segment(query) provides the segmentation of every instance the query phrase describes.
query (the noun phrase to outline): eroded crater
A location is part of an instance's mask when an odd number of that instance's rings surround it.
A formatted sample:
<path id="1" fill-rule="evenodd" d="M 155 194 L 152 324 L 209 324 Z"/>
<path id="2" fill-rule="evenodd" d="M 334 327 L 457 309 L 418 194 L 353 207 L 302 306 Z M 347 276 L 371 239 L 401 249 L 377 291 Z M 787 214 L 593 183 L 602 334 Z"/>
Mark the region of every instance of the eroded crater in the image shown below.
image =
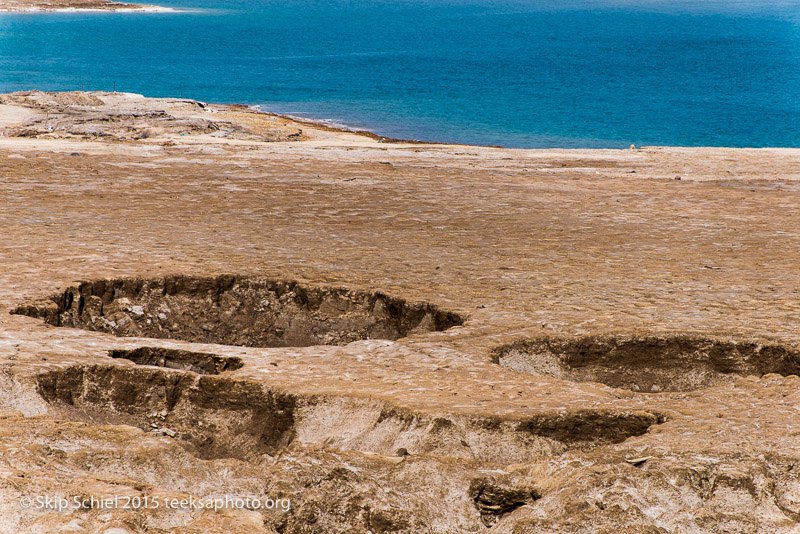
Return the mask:
<path id="1" fill-rule="evenodd" d="M 522 340 L 498 347 L 491 352 L 493 361 L 507 369 L 580 382 L 599 382 L 613 387 L 645 392 L 688 391 L 731 383 L 740 376 L 774 373 L 786 376 L 800 374 L 800 351 L 792 347 L 776 344 L 766 344 L 745 340 L 725 340 L 686 335 L 665 337 L 649 336 L 589 336 L 570 338 L 546 337 Z"/>
<path id="2" fill-rule="evenodd" d="M 108 355 L 112 358 L 127 359 L 138 365 L 147 365 L 189 371 L 201 374 L 208 374 L 217 375 L 223 372 L 239 369 L 244 366 L 242 360 L 236 357 L 224 357 L 213 354 L 166 348 L 145 346 L 134 349 L 117 349 L 109 351 Z"/>
<path id="3" fill-rule="evenodd" d="M 54 369 L 37 376 L 36 388 L 43 399 L 56 408 L 63 410 L 68 417 L 95 423 L 125 424 L 169 435 L 178 440 L 188 450 L 203 459 L 227 457 L 251 459 L 263 454 L 273 455 L 287 446 L 294 438 L 296 396 L 273 391 L 257 383 L 151 367 L 90 365 Z"/>
<path id="4" fill-rule="evenodd" d="M 665 422 L 665 417 L 651 411 L 631 410 L 588 409 L 572 412 L 541 412 L 520 420 L 480 415 L 430 414 L 393 406 L 381 400 L 342 396 L 299 395 L 274 389 L 256 382 L 223 375 L 205 375 L 158 367 L 110 365 L 76 365 L 51 369 L 37 376 L 35 386 L 39 395 L 62 416 L 75 420 L 130 425 L 171 437 L 193 454 L 204 459 L 232 457 L 252 461 L 265 454 L 274 455 L 293 443 L 336 449 L 346 449 L 391 456 L 402 454 L 427 454 L 466 458 L 508 464 L 557 455 L 569 449 L 584 449 L 620 442 L 646 433 L 650 427 Z"/>
<path id="5" fill-rule="evenodd" d="M 130 278 L 86 282 L 53 296 L 47 301 L 18 307 L 11 312 L 41 318 L 51 325 L 105 332 L 113 335 L 178 339 L 195 342 L 260 347 L 309 346 L 322 344 L 339 345 L 363 339 L 397 339 L 412 334 L 443 330 L 463 323 L 464 319 L 456 313 L 444 311 L 429 303 L 413 303 L 378 292 L 355 291 L 341 288 L 311 287 L 295 282 L 224 275 L 211 278 L 180 276 L 152 279 Z"/>

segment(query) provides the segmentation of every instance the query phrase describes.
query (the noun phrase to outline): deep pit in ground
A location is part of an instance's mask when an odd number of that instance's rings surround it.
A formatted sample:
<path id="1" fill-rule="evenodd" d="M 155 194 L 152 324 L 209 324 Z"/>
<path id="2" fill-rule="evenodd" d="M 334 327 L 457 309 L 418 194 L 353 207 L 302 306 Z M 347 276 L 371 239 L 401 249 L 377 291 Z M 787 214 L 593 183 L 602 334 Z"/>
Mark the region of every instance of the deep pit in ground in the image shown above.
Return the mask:
<path id="1" fill-rule="evenodd" d="M 384 455 L 415 454 L 461 457 L 508 464 L 556 455 L 573 448 L 585 449 L 619 442 L 646 433 L 651 426 L 665 422 L 664 415 L 645 410 L 590 409 L 534 413 L 519 419 L 505 419 L 495 416 L 420 412 L 390 405 L 385 400 L 335 395 L 298 394 L 227 374 L 243 366 L 241 358 L 152 346 L 110 350 L 108 359 L 127 360 L 133 364 L 89 364 L 55 368 L 36 376 L 36 391 L 54 410 L 70 419 L 95 423 L 127 424 L 168 436 L 202 459 L 231 458 L 253 460 L 265 455 L 274 455 L 294 444 L 353 450 Z M 342 344 L 364 339 L 396 339 L 413 334 L 440 331 L 463 323 L 463 317 L 428 303 L 415 303 L 381 293 L 304 285 L 296 282 L 233 276 L 208 278 L 178 276 L 149 279 L 132 278 L 86 282 L 56 294 L 46 300 L 21 306 L 12 312 L 40 318 L 55 326 L 80 328 L 123 336 L 166 338 L 205 343 L 266 347 Z"/>
<path id="2" fill-rule="evenodd" d="M 18 307 L 11 312 L 44 319 L 49 324 L 104 332 L 120 336 L 167 338 L 202 343 L 264 347 L 339 345 L 366 339 L 396 339 L 413 334 L 444 330 L 462 324 L 464 320 L 459 314 L 442 310 L 430 303 L 410 302 L 378 292 L 358 291 L 340 288 L 306 286 L 296 282 L 226 275 L 215 277 L 176 276 L 150 279 L 134 278 L 91 281 L 67 289 L 44 301 Z"/>
<path id="3" fill-rule="evenodd" d="M 680 335 L 676 336 L 589 336 L 570 338 L 548 337 L 520 340 L 495 348 L 491 355 L 494 362 L 507 369 L 579 382 L 598 382 L 617 388 L 650 393 L 676 391 L 688 391 L 732 383 L 737 377 L 750 375 L 761 376 L 771 373 L 785 375 L 800 375 L 800 350 L 784 345 L 746 340 L 715 339 L 701 336 Z"/>
<path id="4" fill-rule="evenodd" d="M 482 415 L 426 413 L 392 405 L 383 400 L 345 396 L 296 394 L 225 374 L 211 375 L 147 365 L 92 364 L 53 368 L 35 377 L 35 390 L 59 415 L 68 419 L 96 424 L 124 424 L 169 436 L 191 453 L 203 459 L 232 458 L 253 461 L 265 455 L 274 455 L 293 444 L 352 450 L 389 456 L 419 454 L 466 458 L 508 464 L 556 455 L 570 449 L 586 449 L 623 441 L 646 433 L 650 427 L 665 422 L 665 416 L 649 410 L 583 409 L 579 410 L 531 413 L 527 418 L 511 419 Z"/>

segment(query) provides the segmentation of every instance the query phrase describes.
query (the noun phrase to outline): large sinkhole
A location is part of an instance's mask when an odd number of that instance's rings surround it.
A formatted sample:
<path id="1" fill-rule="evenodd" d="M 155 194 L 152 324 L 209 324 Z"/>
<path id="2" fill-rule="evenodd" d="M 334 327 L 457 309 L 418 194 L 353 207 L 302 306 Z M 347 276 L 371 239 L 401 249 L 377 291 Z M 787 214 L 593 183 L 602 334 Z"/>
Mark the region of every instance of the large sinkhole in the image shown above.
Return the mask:
<path id="1" fill-rule="evenodd" d="M 55 326 L 72 327 L 126 336 L 179 339 L 193 342 L 260 347 L 339 345 L 366 339 L 397 339 L 412 334 L 443 330 L 463 323 L 463 318 L 455 313 L 441 310 L 433 304 L 410 302 L 378 292 L 356 291 L 340 288 L 306 286 L 296 282 L 225 275 L 216 277 L 177 276 L 152 279 L 128 278 L 85 282 L 52 296 L 48 301 L 18 307 L 11 312 L 40 318 Z"/>
<path id="2" fill-rule="evenodd" d="M 208 359 L 213 354 L 168 352 L 148 347 L 126 351 L 113 351 L 110 356 L 132 360 L 132 364 L 106 363 L 49 368 L 35 377 L 36 391 L 63 418 L 100 424 L 127 424 L 172 438 L 191 453 L 204 459 L 229 458 L 255 460 L 265 454 L 274 456 L 292 443 L 386 455 L 426 454 L 470 458 L 507 465 L 560 454 L 569 449 L 587 449 L 619 442 L 647 433 L 650 428 L 666 421 L 660 413 L 643 410 L 595 408 L 533 412 L 521 418 L 505 419 L 493 414 L 428 413 L 392 405 L 380 399 L 331 395 L 307 395 L 278 389 L 224 372 L 235 369 L 239 361 Z M 185 367 L 197 367 L 201 372 L 189 372 Z"/>
<path id="3" fill-rule="evenodd" d="M 251 459 L 263 454 L 275 455 L 294 439 L 294 416 L 296 397 L 290 394 L 273 391 L 255 382 L 230 379 L 226 377 L 152 367 L 108 365 L 88 365 L 52 369 L 37 376 L 37 390 L 44 400 L 55 407 L 65 410 L 68 417 L 97 424 L 125 424 L 174 437 L 183 446 L 197 456 L 207 459 L 229 457 Z M 138 360 L 142 358 L 149 365 L 176 358 L 174 354 L 165 355 L 141 351 L 117 356 Z"/>
<path id="4" fill-rule="evenodd" d="M 800 375 L 800 350 L 784 345 L 759 343 L 751 340 L 726 340 L 687 335 L 662 337 L 654 336 L 589 336 L 570 338 L 546 337 L 521 340 L 495 348 L 492 352 L 493 361 L 507 369 L 580 382 L 599 382 L 613 387 L 645 392 L 687 391 L 728 384 L 740 376 L 774 373 L 785 375 Z"/>

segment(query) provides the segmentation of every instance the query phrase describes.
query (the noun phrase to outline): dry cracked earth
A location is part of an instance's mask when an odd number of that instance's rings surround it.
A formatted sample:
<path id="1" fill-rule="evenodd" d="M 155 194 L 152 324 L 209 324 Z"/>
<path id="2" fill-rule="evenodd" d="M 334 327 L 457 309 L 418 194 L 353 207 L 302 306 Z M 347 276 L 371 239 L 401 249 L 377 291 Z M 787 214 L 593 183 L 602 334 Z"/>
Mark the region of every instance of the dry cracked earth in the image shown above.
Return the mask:
<path id="1" fill-rule="evenodd" d="M 800 533 L 800 149 L 653 148 L 626 150 L 526 150 L 421 144 L 363 136 L 234 107 L 124 94 L 27 92 L 0 97 L 0 533 L 176 533 Z"/>

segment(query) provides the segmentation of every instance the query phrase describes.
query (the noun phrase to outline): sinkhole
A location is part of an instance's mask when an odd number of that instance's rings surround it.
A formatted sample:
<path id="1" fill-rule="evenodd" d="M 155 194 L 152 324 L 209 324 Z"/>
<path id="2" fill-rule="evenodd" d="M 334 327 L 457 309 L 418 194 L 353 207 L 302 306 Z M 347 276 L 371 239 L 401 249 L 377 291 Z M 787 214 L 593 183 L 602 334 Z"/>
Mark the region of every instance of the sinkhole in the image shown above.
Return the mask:
<path id="1" fill-rule="evenodd" d="M 134 278 L 88 281 L 54 295 L 45 301 L 20 306 L 10 312 L 39 318 L 55 326 L 79 328 L 128 337 L 167 338 L 194 342 L 257 347 L 277 347 L 323 345 L 341 345 L 364 339 L 396 339 L 414 334 L 445 330 L 463 323 L 465 318 L 426 302 L 411 302 L 379 292 L 304 285 L 298 282 L 228 275 L 213 277 L 175 276 L 149 279 Z"/>
<path id="2" fill-rule="evenodd" d="M 175 359 L 173 354 L 147 354 L 128 355 L 140 362 L 156 362 L 139 365 L 121 365 L 107 363 L 60 366 L 47 369 L 35 376 L 36 393 L 62 418 L 99 424 L 125 424 L 170 437 L 192 454 L 203 459 L 228 458 L 256 461 L 264 455 L 274 456 L 292 444 L 358 451 L 387 456 L 425 454 L 470 458 L 507 465 L 557 455 L 571 449 L 585 449 L 621 442 L 647 433 L 651 427 L 667 421 L 665 415 L 649 410 L 594 408 L 532 412 L 523 417 L 506 419 L 490 414 L 430 413 L 392 405 L 384 400 L 343 395 L 314 395 L 289 391 L 230 374 L 199 373 L 160 365 Z"/>
<path id="3" fill-rule="evenodd" d="M 507 369 L 579 382 L 599 382 L 612 387 L 647 393 L 688 391 L 732 383 L 737 377 L 751 375 L 760 376 L 771 373 L 785 375 L 800 375 L 800 351 L 789 346 L 752 340 L 729 340 L 690 335 L 670 336 L 618 336 L 546 337 L 518 340 L 491 350 L 492 361 Z"/>

